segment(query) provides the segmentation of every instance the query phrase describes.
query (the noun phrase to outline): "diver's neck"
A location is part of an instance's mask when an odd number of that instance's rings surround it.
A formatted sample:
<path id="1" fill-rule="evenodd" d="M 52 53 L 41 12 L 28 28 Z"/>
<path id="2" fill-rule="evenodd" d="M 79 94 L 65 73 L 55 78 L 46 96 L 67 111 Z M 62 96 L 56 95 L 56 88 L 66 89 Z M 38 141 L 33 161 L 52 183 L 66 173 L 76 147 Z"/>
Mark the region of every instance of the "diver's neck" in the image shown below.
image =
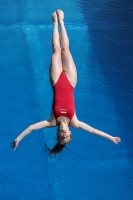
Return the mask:
<path id="1" fill-rule="evenodd" d="M 60 116 L 58 119 L 58 122 L 60 126 L 63 122 L 64 123 L 67 125 L 68 125 L 70 120 L 68 120 L 70 119 L 64 116 Z"/>

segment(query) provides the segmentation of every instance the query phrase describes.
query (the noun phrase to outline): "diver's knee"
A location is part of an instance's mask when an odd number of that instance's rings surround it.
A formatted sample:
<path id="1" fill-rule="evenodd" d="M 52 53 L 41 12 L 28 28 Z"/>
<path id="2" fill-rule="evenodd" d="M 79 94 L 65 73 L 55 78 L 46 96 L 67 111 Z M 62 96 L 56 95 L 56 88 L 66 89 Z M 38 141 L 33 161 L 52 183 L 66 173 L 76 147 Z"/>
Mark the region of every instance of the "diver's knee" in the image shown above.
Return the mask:
<path id="1" fill-rule="evenodd" d="M 53 45 L 53 53 L 56 54 L 61 54 L 61 47 L 57 45 Z"/>
<path id="2" fill-rule="evenodd" d="M 61 53 L 70 53 L 69 46 L 67 45 L 63 45 L 61 48 Z"/>
<path id="3" fill-rule="evenodd" d="M 62 57 L 69 57 L 70 55 L 70 51 L 68 47 L 63 48 L 61 49 L 61 53 Z"/>

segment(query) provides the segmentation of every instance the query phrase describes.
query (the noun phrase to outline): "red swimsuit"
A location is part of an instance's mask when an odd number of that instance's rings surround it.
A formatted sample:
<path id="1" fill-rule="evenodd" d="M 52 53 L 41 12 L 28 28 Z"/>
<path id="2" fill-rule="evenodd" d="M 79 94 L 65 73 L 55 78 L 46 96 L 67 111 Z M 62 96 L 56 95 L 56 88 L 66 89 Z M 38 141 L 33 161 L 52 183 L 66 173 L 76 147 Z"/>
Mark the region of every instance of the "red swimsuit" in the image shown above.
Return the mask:
<path id="1" fill-rule="evenodd" d="M 53 101 L 53 112 L 56 119 L 61 116 L 65 116 L 69 118 L 71 120 L 74 115 L 75 110 L 74 97 L 73 95 L 74 89 L 70 83 L 65 72 L 63 71 L 60 76 L 58 80 L 54 86 L 53 87 L 54 96 Z"/>

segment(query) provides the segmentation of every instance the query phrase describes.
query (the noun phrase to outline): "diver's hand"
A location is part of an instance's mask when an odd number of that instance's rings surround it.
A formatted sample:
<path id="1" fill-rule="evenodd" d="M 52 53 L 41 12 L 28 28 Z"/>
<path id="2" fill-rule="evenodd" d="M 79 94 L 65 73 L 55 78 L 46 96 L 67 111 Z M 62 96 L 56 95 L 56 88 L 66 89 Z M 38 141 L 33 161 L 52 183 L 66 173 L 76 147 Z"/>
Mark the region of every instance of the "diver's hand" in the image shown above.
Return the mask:
<path id="1" fill-rule="evenodd" d="M 113 137 L 112 140 L 115 144 L 117 144 L 122 141 L 121 140 L 119 137 Z"/>
<path id="2" fill-rule="evenodd" d="M 11 144 L 11 146 L 15 151 L 19 143 L 17 140 L 18 139 L 14 140 Z"/>

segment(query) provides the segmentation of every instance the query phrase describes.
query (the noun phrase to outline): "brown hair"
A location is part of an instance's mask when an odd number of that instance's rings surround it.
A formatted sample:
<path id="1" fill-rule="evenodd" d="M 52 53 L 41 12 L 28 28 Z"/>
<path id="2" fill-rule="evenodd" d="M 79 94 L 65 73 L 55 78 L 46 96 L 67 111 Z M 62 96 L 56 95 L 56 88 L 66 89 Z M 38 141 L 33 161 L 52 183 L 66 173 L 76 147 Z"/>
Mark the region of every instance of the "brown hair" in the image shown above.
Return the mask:
<path id="1" fill-rule="evenodd" d="M 48 150 L 48 155 L 51 156 L 52 156 L 56 157 L 58 153 L 58 156 L 62 151 L 65 146 L 66 148 L 66 145 L 64 144 L 60 144 L 58 141 L 52 149 L 50 149 L 50 148 L 46 146 L 47 152 Z"/>

